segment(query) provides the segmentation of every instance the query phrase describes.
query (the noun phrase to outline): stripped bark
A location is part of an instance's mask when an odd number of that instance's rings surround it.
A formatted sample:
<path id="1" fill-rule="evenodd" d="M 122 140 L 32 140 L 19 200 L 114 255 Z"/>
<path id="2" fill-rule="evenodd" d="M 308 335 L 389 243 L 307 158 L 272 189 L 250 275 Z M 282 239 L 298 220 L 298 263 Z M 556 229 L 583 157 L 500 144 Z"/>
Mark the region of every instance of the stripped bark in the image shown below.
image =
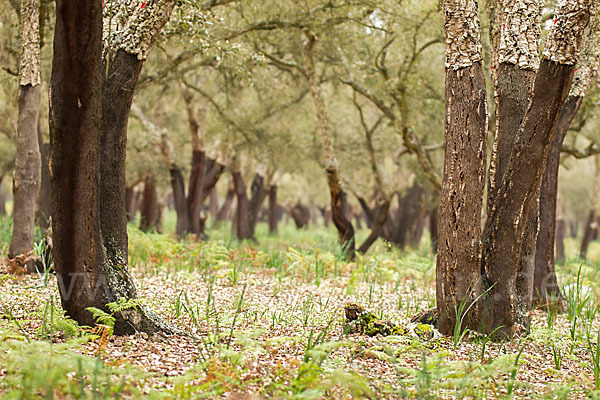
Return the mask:
<path id="1" fill-rule="evenodd" d="M 600 64 L 600 18 L 597 11 L 590 21 L 589 32 L 575 73 L 573 83 L 568 97 L 563 107 L 557 127 L 557 131 L 551 144 L 546 167 L 542 182 L 540 200 L 540 231 L 538 237 L 535 264 L 534 295 L 534 303 L 538 305 L 546 304 L 553 299 L 563 301 L 556 277 L 554 252 L 556 243 L 557 259 L 564 259 L 564 247 L 561 241 L 555 240 L 557 225 L 556 215 L 558 176 L 561 149 L 570 124 L 580 107 L 593 79 L 597 75 Z"/>
<path id="2" fill-rule="evenodd" d="M 451 335 L 456 322 L 456 310 L 462 301 L 471 302 L 479 291 L 480 263 L 481 214 L 484 185 L 484 175 L 486 159 L 487 108 L 485 82 L 482 66 L 479 19 L 477 0 L 445 0 L 443 4 L 445 20 L 446 44 L 446 93 L 445 160 L 438 221 L 438 249 L 436 273 L 436 296 L 440 332 Z M 468 317 L 465 325 L 473 327 L 474 322 Z"/>
<path id="3" fill-rule="evenodd" d="M 526 230 L 532 214 L 537 212 L 538 203 L 537 198 L 546 163 L 546 159 L 562 107 L 567 97 L 585 29 L 588 23 L 592 5 L 592 0 L 559 1 L 556 12 L 556 21 L 549 34 L 541 64 L 535 79 L 531 102 L 517 135 L 512 153 L 487 219 L 483 237 L 482 270 L 484 286 L 490 293 L 483 298 L 481 321 L 484 331 L 490 332 L 498 328 L 497 334 L 502 337 L 512 337 L 516 330 L 523 329 L 521 322 L 530 311 L 530 296 L 516 292 L 523 254 L 522 249 L 524 242 L 531 239 Z"/>

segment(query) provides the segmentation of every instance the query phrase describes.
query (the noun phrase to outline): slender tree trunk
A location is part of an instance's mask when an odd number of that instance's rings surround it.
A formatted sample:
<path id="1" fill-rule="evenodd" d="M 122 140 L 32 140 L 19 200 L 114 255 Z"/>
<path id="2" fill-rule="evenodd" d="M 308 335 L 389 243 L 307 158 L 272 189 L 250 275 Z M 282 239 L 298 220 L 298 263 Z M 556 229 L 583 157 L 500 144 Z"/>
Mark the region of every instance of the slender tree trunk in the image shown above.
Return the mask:
<path id="1" fill-rule="evenodd" d="M 201 222 L 201 212 L 206 195 L 204 195 L 204 186 L 205 172 L 206 156 L 204 151 L 194 150 L 192 157 L 192 165 L 188 197 L 188 210 L 190 221 L 191 232 L 198 236 L 198 238 L 204 238 L 205 234 L 203 230 L 203 225 Z"/>
<path id="2" fill-rule="evenodd" d="M 277 203 L 277 186 L 272 184 L 269 188 L 268 193 L 268 198 L 269 206 L 268 215 L 269 233 L 273 235 L 277 234 L 278 228 L 279 218 L 280 216 L 279 207 Z"/>
<path id="3" fill-rule="evenodd" d="M 555 259 L 561 262 L 565 260 L 565 250 L 564 241 L 566 234 L 567 225 L 564 219 L 562 218 L 557 220 L 556 227 L 556 237 L 555 235 L 556 243 L 556 255 Z M 554 271 L 552 271 L 552 274 L 554 282 L 551 282 L 550 288 L 545 290 L 547 293 L 549 289 L 555 290 L 557 295 L 560 295 L 560 290 L 556 279 L 556 275 Z M 545 292 L 540 291 L 541 294 Z M 536 269 L 537 272 L 537 266 Z"/>
<path id="4" fill-rule="evenodd" d="M 439 209 L 438 230 L 439 245 L 437 254 L 436 295 L 440 332 L 451 335 L 456 321 L 456 310 L 462 301 L 472 302 L 479 291 L 481 218 L 486 158 L 487 110 L 485 79 L 481 63 L 481 50 L 477 1 L 445 0 L 443 4 L 445 18 L 446 46 L 446 114 L 444 171 Z M 473 321 L 467 317 L 466 325 L 473 327 Z"/>
<path id="5" fill-rule="evenodd" d="M 238 159 L 234 159 L 231 164 L 231 171 L 237 205 L 236 211 L 234 217 L 234 233 L 239 240 L 250 239 L 252 238 L 249 223 L 249 204 L 246 192 L 246 185 L 240 171 Z"/>
<path id="6" fill-rule="evenodd" d="M 38 140 L 38 135 L 40 92 L 40 71 L 39 14 L 39 0 L 22 0 L 20 14 L 21 57 L 19 72 L 19 113 L 16 143 L 16 152 L 15 167 L 13 175 L 13 232 L 8 253 L 9 259 L 21 255 L 28 256 L 33 249 L 33 238 L 35 219 L 36 203 L 39 193 L 41 177 L 41 163 Z"/>
<path id="7" fill-rule="evenodd" d="M 437 253 L 438 247 L 438 239 L 437 235 L 438 229 L 438 206 L 434 206 L 430 211 L 429 222 L 429 228 L 431 245 L 433 253 Z"/>
<path id="8" fill-rule="evenodd" d="M 490 293 L 483 298 L 482 324 L 487 333 L 499 327 L 498 336 L 511 338 L 515 330 L 530 310 L 526 296 L 517 289 L 523 254 L 522 249 L 525 241 L 532 240 L 526 228 L 539 206 L 537 199 L 549 149 L 562 108 L 567 97 L 585 28 L 589 20 L 592 0 L 559 2 L 555 18 L 557 22 L 550 31 L 542 61 L 535 79 L 532 99 L 515 141 L 515 146 L 487 219 L 483 237 L 482 269 L 484 286 Z"/>
<path id="9" fill-rule="evenodd" d="M 306 68 L 306 76 L 313 101 L 315 105 L 320 132 L 323 156 L 325 160 L 326 172 L 328 185 L 330 190 L 332 218 L 335 225 L 338 231 L 339 237 L 344 250 L 350 259 L 353 261 L 355 248 L 354 228 L 346 216 L 347 200 L 347 196 L 344 190 L 339 173 L 338 164 L 332 140 L 332 136 L 328 118 L 318 84 L 315 78 L 315 72 L 313 56 L 313 49 L 315 44 L 316 38 L 313 34 L 307 33 L 307 42 L 304 49 Z"/>

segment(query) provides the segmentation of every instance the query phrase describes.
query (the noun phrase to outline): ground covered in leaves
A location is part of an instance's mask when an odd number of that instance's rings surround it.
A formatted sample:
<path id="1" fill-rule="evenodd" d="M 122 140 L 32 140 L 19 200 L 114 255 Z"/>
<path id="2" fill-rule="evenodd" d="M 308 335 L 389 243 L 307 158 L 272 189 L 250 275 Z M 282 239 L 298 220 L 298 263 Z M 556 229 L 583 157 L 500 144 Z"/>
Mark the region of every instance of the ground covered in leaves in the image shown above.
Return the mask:
<path id="1" fill-rule="evenodd" d="M 320 227 L 300 232 L 286 226 L 279 237 L 259 236 L 260 244 L 236 242 L 228 238 L 226 226 L 205 243 L 178 242 L 166 235 L 146 234 L 130 229 L 130 266 L 143 304 L 189 335 L 149 337 L 144 333 L 118 338 L 102 327 L 80 327 L 62 314 L 54 275 L 15 277 L 0 273 L 0 393 L 7 397 L 110 398 L 303 398 L 600 398 L 600 362 L 597 288 L 594 284 L 597 264 L 572 259 L 560 268 L 560 278 L 567 289 L 568 313 L 557 315 L 540 310 L 534 312 L 531 334 L 507 343 L 495 343 L 472 333 L 447 338 L 410 322 L 411 317 L 435 305 L 435 259 L 425 243 L 421 249 L 399 251 L 379 242 L 368 255 L 346 263 L 335 245 L 335 234 Z M 390 322 L 392 335 L 368 335 L 345 320 L 345 305 L 360 304 L 377 319 Z"/>

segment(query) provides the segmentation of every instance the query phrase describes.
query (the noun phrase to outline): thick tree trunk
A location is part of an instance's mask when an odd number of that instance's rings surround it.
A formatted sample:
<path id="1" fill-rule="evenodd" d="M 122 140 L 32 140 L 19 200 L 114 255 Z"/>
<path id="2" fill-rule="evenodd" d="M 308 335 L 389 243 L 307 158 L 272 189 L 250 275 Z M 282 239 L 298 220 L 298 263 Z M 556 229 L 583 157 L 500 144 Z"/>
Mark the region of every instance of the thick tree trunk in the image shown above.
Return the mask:
<path id="1" fill-rule="evenodd" d="M 157 191 L 152 177 L 146 177 L 144 185 L 143 199 L 141 209 L 140 230 L 147 232 L 153 230 L 158 232 L 160 217 L 160 209 Z"/>
<path id="2" fill-rule="evenodd" d="M 463 301 L 471 303 L 479 291 L 480 259 L 481 215 L 486 157 L 487 111 L 485 80 L 481 63 L 481 50 L 477 1 L 445 0 L 443 4 L 445 18 L 446 46 L 446 83 L 445 88 L 446 108 L 444 172 L 440 200 L 438 224 L 438 248 L 436 274 L 436 298 L 440 332 L 446 334 L 452 334 L 457 319 L 456 310 Z M 464 324 L 471 327 L 475 324 L 468 315 Z"/>
<path id="3" fill-rule="evenodd" d="M 490 288 L 490 295 L 486 296 L 482 322 L 488 332 L 502 325 L 499 331 L 503 336 L 512 337 L 514 325 L 522 320 L 529 312 L 531 306 L 525 302 L 527 298 L 519 298 L 516 291 L 517 280 L 520 267 L 524 241 L 532 239 L 527 234 L 527 225 L 532 214 L 538 211 L 537 193 L 540 189 L 550 143 L 553 138 L 560 111 L 567 97 L 575 66 L 556 64 L 548 60 L 543 60 L 535 80 L 533 98 L 517 139 L 516 146 L 486 224 L 483 239 L 483 253 L 482 268 L 485 287 Z"/>
<path id="4" fill-rule="evenodd" d="M 268 215 L 269 233 L 273 235 L 278 233 L 278 225 L 280 217 L 280 213 L 279 208 L 277 201 L 277 186 L 272 184 L 269 188 L 268 193 L 268 202 L 269 204 Z"/>
<path id="5" fill-rule="evenodd" d="M 437 235 L 438 229 L 438 206 L 436 206 L 430 210 L 429 221 L 429 228 L 431 245 L 433 253 L 437 253 L 438 247 L 438 239 Z"/>
<path id="6" fill-rule="evenodd" d="M 39 193 L 41 177 L 41 163 L 38 139 L 39 109 L 40 97 L 40 74 L 39 69 L 40 63 L 39 22 L 39 1 L 33 0 L 24 0 L 21 5 L 20 18 L 21 56 L 19 74 L 19 113 L 16 143 L 16 152 L 15 167 L 13 175 L 13 232 L 8 253 L 9 259 L 21 255 L 28 256 L 33 249 L 33 238 L 37 198 Z"/>

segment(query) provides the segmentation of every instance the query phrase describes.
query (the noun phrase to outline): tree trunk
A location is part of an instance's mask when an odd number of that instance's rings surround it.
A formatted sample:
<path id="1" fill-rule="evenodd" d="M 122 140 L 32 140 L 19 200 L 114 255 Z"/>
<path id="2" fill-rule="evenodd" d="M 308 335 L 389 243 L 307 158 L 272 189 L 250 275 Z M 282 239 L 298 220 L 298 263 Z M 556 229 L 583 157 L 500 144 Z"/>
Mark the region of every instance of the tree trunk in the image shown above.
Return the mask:
<path id="1" fill-rule="evenodd" d="M 594 156 L 595 168 L 594 180 L 590 205 L 590 209 L 586 223 L 584 227 L 584 232 L 580 248 L 580 258 L 585 259 L 587 258 L 587 253 L 589 245 L 597 234 L 598 228 L 598 207 L 600 202 L 598 200 L 597 194 L 600 189 L 600 159 L 597 155 Z"/>
<path id="2" fill-rule="evenodd" d="M 555 136 L 551 144 L 545 170 L 542 181 L 540 193 L 539 213 L 540 219 L 539 232 L 536 246 L 534 279 L 533 304 L 538 305 L 547 304 L 552 297 L 558 300 L 562 298 L 555 271 L 554 247 L 555 243 L 557 193 L 558 187 L 558 176 L 560 161 L 560 151 L 569 126 L 581 103 L 583 98 L 569 96 L 563 107 L 557 127 Z"/>
<path id="3" fill-rule="evenodd" d="M 137 211 L 137 193 L 135 189 L 135 185 L 126 187 L 126 218 L 128 222 L 134 222 Z"/>
<path id="4" fill-rule="evenodd" d="M 193 150 L 192 165 L 190 177 L 190 182 L 188 196 L 188 210 L 190 221 L 191 232 L 201 239 L 205 238 L 205 234 L 203 230 L 203 224 L 201 224 L 201 213 L 203 204 L 206 197 L 204 193 L 205 166 L 206 162 L 206 157 L 204 151 Z"/>
<path id="5" fill-rule="evenodd" d="M 217 214 L 217 221 L 227 221 L 230 217 L 232 205 L 235 198 L 235 189 L 233 185 L 233 179 L 230 179 L 225 199 L 222 205 Z"/>
<path id="6" fill-rule="evenodd" d="M 152 230 L 157 231 L 159 227 L 160 213 L 158 195 L 152 177 L 147 177 L 144 184 L 143 200 L 141 208 L 140 231 L 147 232 Z"/>
<path id="7" fill-rule="evenodd" d="M 325 160 L 325 169 L 331 197 L 331 205 L 332 219 L 337 229 L 342 246 L 349 259 L 353 260 L 355 248 L 354 228 L 346 216 L 347 200 L 347 195 L 343 188 L 341 180 L 339 175 L 338 164 L 332 140 L 332 136 L 328 118 L 318 84 L 315 78 L 315 72 L 313 56 L 313 49 L 317 38 L 312 34 L 306 31 L 307 41 L 304 50 L 306 69 L 305 73 L 316 110 L 321 139 L 323 157 Z"/>
<path id="8" fill-rule="evenodd" d="M 277 186 L 272 184 L 269 188 L 268 193 L 268 200 L 269 204 L 268 215 L 269 233 L 272 235 L 277 234 L 280 215 L 279 207 L 277 203 Z"/>
<path id="9" fill-rule="evenodd" d="M 40 190 L 38 198 L 38 203 L 37 218 L 38 224 L 42 230 L 47 229 L 51 215 L 51 197 L 49 163 L 50 143 L 44 143 L 40 141 L 41 169 L 41 181 Z M 41 139 L 41 135 L 39 135 L 39 139 Z"/>
<path id="10" fill-rule="evenodd" d="M 372 245 L 377 239 L 377 238 L 385 236 L 384 231 L 384 227 L 388 219 L 389 214 L 390 202 L 386 196 L 378 192 L 375 197 L 375 206 L 372 210 L 367 206 L 363 199 L 359 199 L 371 226 L 371 232 L 370 234 L 361 245 L 358 250 L 358 253 L 365 254 Z"/>
<path id="11" fill-rule="evenodd" d="M 4 176 L 0 176 L 0 216 L 5 216 L 6 214 L 6 199 L 2 183 Z"/>
<path id="12" fill-rule="evenodd" d="M 559 289 L 555 271 L 554 252 L 555 242 L 557 193 L 560 152 L 570 124 L 580 107 L 591 83 L 592 77 L 598 70 L 600 62 L 598 55 L 600 48 L 600 20 L 596 14 L 591 21 L 588 36 L 583 49 L 581 58 L 578 63 L 573 84 L 560 116 L 555 136 L 550 146 L 549 154 L 542 182 L 540 200 L 540 232 L 538 237 L 535 266 L 534 299 L 535 304 L 545 304 L 552 297 L 562 301 L 562 295 Z M 561 250 L 559 259 L 564 259 L 564 243 L 556 241 L 557 252 Z"/>
<path id="13" fill-rule="evenodd" d="M 555 259 L 561 262 L 565 260 L 565 250 L 564 241 L 566 234 L 566 225 L 565 219 L 561 218 L 557 220 L 556 227 L 556 234 L 555 238 L 556 244 L 556 255 Z M 554 281 L 552 284 L 551 288 L 555 288 L 557 296 L 561 294 L 560 293 L 554 270 L 552 274 Z"/>
<path id="14" fill-rule="evenodd" d="M 234 184 L 235 194 L 237 202 L 237 206 L 234 218 L 235 218 L 234 225 L 234 231 L 237 238 L 241 240 L 252 238 L 249 223 L 249 208 L 248 199 L 246 193 L 246 186 L 240 171 L 235 169 L 232 172 L 232 176 Z"/>
<path id="15" fill-rule="evenodd" d="M 480 260 L 481 217 L 486 157 L 487 112 L 485 80 L 481 63 L 481 50 L 477 1 L 446 0 L 443 4 L 445 17 L 446 45 L 446 114 L 444 171 L 440 201 L 438 224 L 438 236 L 439 242 L 436 272 L 436 297 L 440 331 L 445 334 L 452 334 L 456 321 L 456 310 L 462 301 L 471 304 L 479 290 Z M 474 321 L 468 316 L 465 321 L 466 326 L 474 327 Z"/>
<path id="16" fill-rule="evenodd" d="M 438 239 L 437 235 L 438 229 L 438 206 L 436 206 L 430 210 L 429 223 L 429 228 L 431 245 L 433 253 L 437 253 L 438 247 Z"/>
<path id="17" fill-rule="evenodd" d="M 40 188 L 41 174 L 41 163 L 38 139 L 38 123 L 39 119 L 40 85 L 39 0 L 23 0 L 20 10 L 20 22 L 21 56 L 19 72 L 19 113 L 16 143 L 16 152 L 15 167 L 13 177 L 13 232 L 8 255 L 11 259 L 20 255 L 28 255 L 33 249 L 33 237 L 35 220 L 36 204 Z"/>
<path id="18" fill-rule="evenodd" d="M 254 176 L 251 186 L 251 198 L 249 202 L 248 213 L 248 223 L 251 237 L 254 237 L 255 229 L 257 222 L 258 218 L 258 214 L 261 206 L 267 194 L 267 192 L 264 187 L 264 178 L 261 174 L 257 173 Z"/>
<path id="19" fill-rule="evenodd" d="M 310 212 L 308 208 L 300 203 L 297 203 L 290 212 L 295 224 L 298 229 L 301 229 L 307 226 L 310 218 Z"/>
<path id="20" fill-rule="evenodd" d="M 179 237 L 183 237 L 186 233 L 190 231 L 190 220 L 188 212 L 188 205 L 186 201 L 184 179 L 180 169 L 174 165 L 170 168 L 171 183 L 174 199 L 174 206 L 177 214 L 176 235 Z"/>

